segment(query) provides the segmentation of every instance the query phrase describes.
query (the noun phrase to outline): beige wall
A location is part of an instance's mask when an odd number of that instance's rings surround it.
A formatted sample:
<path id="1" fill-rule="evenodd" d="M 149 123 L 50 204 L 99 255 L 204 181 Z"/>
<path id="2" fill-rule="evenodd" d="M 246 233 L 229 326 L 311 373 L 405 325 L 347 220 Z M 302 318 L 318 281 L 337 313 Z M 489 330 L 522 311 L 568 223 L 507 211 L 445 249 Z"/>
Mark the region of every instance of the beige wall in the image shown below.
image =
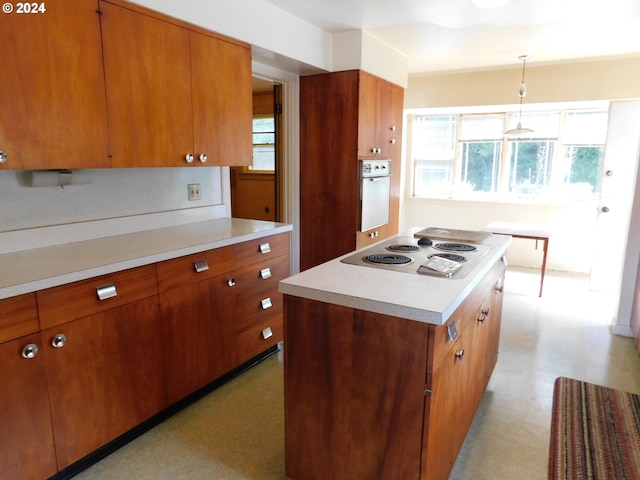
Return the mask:
<path id="1" fill-rule="evenodd" d="M 534 58 L 527 62 L 525 80 L 529 90 L 523 104 L 584 101 L 629 99 L 640 98 L 640 54 L 639 56 L 619 59 L 555 65 L 537 66 Z M 416 76 L 411 76 L 405 96 L 405 109 L 517 104 L 519 100 L 517 93 L 517 89 L 521 79 L 522 67 L 508 69 Z"/>

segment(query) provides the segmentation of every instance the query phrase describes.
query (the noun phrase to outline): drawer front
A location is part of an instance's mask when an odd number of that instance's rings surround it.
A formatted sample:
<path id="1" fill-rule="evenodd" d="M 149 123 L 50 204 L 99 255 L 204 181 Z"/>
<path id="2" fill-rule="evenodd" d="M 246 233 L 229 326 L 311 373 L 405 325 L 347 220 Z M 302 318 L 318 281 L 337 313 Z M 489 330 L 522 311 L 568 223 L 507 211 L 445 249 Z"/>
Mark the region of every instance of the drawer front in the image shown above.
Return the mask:
<path id="1" fill-rule="evenodd" d="M 236 293 L 238 301 L 242 301 L 259 293 L 271 290 L 275 292 L 277 289 L 279 281 L 289 276 L 289 256 L 285 255 L 274 259 L 263 260 L 262 262 L 245 267 L 234 272 L 233 276 L 236 281 Z"/>
<path id="2" fill-rule="evenodd" d="M 235 252 L 235 264 L 236 268 L 241 268 L 248 265 L 261 262 L 267 259 L 272 259 L 289 253 L 289 233 L 283 233 L 282 234 L 274 235 L 241 243 L 234 246 Z"/>
<path id="3" fill-rule="evenodd" d="M 475 325 L 482 313 L 486 300 L 492 296 L 495 283 L 499 277 L 503 274 L 505 266 L 502 262 L 498 261 L 486 276 L 474 289 L 463 303 L 456 310 L 444 326 L 437 327 L 433 326 L 433 336 L 434 340 L 433 351 L 433 360 L 432 364 L 428 366 L 429 371 L 433 371 L 437 366 L 441 359 L 449 350 L 455 342 L 450 337 L 450 327 L 455 323 L 455 330 L 461 335 L 466 328 L 470 325 Z"/>
<path id="4" fill-rule="evenodd" d="M 269 290 L 248 297 L 236 303 L 236 322 L 237 332 L 242 332 L 259 324 L 269 319 L 282 315 L 283 309 L 283 296 L 275 290 Z"/>
<path id="5" fill-rule="evenodd" d="M 283 339 L 283 316 L 281 314 L 254 326 L 238 335 L 237 340 L 237 348 L 238 354 L 237 363 L 240 364 L 248 360 L 264 351 Z"/>
<path id="6" fill-rule="evenodd" d="M 216 276 L 223 273 L 232 271 L 234 267 L 234 250 L 233 246 L 228 246 L 165 261 L 157 264 L 158 274 L 158 286 L 160 293 L 165 291 Z"/>
<path id="7" fill-rule="evenodd" d="M 40 318 L 40 325 L 43 330 L 55 326 L 118 306 L 157 294 L 157 278 L 155 265 L 147 266 L 119 272 L 40 291 L 36 293 Z"/>
<path id="8" fill-rule="evenodd" d="M 39 324 L 35 293 L 27 294 L 0 300 L 0 343 L 34 333 L 39 331 Z"/>

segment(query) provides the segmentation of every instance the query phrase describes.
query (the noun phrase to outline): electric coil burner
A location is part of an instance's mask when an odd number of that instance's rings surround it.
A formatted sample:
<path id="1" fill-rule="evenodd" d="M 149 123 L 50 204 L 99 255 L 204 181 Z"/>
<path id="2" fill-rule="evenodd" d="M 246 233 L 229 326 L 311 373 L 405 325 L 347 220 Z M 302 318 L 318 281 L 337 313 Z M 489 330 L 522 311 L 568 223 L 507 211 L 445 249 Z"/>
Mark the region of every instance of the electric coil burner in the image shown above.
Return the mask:
<path id="1" fill-rule="evenodd" d="M 479 242 L 458 243 L 447 238 L 439 238 L 435 237 L 428 242 L 421 238 L 405 236 L 397 236 L 341 259 L 341 262 L 363 267 L 383 269 L 394 272 L 424 275 L 446 279 L 460 279 L 472 272 L 491 248 Z"/>
<path id="2" fill-rule="evenodd" d="M 382 265 L 405 265 L 411 263 L 412 259 L 406 256 L 397 254 L 388 254 L 383 253 L 379 254 L 375 254 L 367 255 L 362 258 L 365 262 Z"/>
<path id="3" fill-rule="evenodd" d="M 429 255 L 427 258 L 437 257 L 458 262 L 465 262 L 467 258 L 462 255 L 457 254 L 453 253 L 434 253 L 436 254 Z"/>
<path id="4" fill-rule="evenodd" d="M 416 245 L 404 244 L 394 244 L 386 247 L 386 249 L 391 251 L 398 252 L 415 252 L 420 251 L 420 247 Z"/>
<path id="5" fill-rule="evenodd" d="M 476 250 L 475 246 L 469 244 L 450 242 L 446 242 L 442 243 L 433 244 L 433 248 L 440 250 L 448 251 L 453 252 L 471 252 Z"/>

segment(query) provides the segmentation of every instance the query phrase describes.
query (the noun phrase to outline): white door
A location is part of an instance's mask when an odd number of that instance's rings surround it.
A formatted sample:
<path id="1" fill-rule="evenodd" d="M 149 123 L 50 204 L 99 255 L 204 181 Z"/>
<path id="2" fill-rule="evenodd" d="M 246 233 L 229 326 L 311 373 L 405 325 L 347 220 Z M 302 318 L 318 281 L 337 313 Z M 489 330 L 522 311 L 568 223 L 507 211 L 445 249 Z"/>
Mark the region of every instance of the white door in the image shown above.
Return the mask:
<path id="1" fill-rule="evenodd" d="M 638 161 L 637 154 L 640 135 L 640 101 L 622 101 L 611 103 L 609 114 L 609 123 L 604 157 L 600 200 L 597 213 L 596 230 L 593 239 L 584 239 L 594 242 L 594 254 L 591 267 L 590 280 L 590 290 L 617 293 L 620 289 L 620 281 L 624 262 L 631 208 L 634 196 L 635 179 Z"/>

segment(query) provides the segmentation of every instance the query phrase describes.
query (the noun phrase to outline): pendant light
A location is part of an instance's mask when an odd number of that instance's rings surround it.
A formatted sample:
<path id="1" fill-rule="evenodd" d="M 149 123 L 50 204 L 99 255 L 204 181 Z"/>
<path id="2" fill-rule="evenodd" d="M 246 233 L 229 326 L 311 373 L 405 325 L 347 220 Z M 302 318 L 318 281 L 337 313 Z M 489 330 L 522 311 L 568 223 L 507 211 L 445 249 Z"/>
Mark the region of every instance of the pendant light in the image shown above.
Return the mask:
<path id="1" fill-rule="evenodd" d="M 520 102 L 517 127 L 514 129 L 509 129 L 503 134 L 508 137 L 519 137 L 528 134 L 534 133 L 533 129 L 522 127 L 521 119 L 522 113 L 522 105 L 523 99 L 527 92 L 527 88 L 525 82 L 525 69 L 526 63 L 531 57 L 531 55 L 525 54 L 517 58 L 523 62 L 522 73 L 522 79 L 520 84 L 518 93 L 520 98 Z"/>

